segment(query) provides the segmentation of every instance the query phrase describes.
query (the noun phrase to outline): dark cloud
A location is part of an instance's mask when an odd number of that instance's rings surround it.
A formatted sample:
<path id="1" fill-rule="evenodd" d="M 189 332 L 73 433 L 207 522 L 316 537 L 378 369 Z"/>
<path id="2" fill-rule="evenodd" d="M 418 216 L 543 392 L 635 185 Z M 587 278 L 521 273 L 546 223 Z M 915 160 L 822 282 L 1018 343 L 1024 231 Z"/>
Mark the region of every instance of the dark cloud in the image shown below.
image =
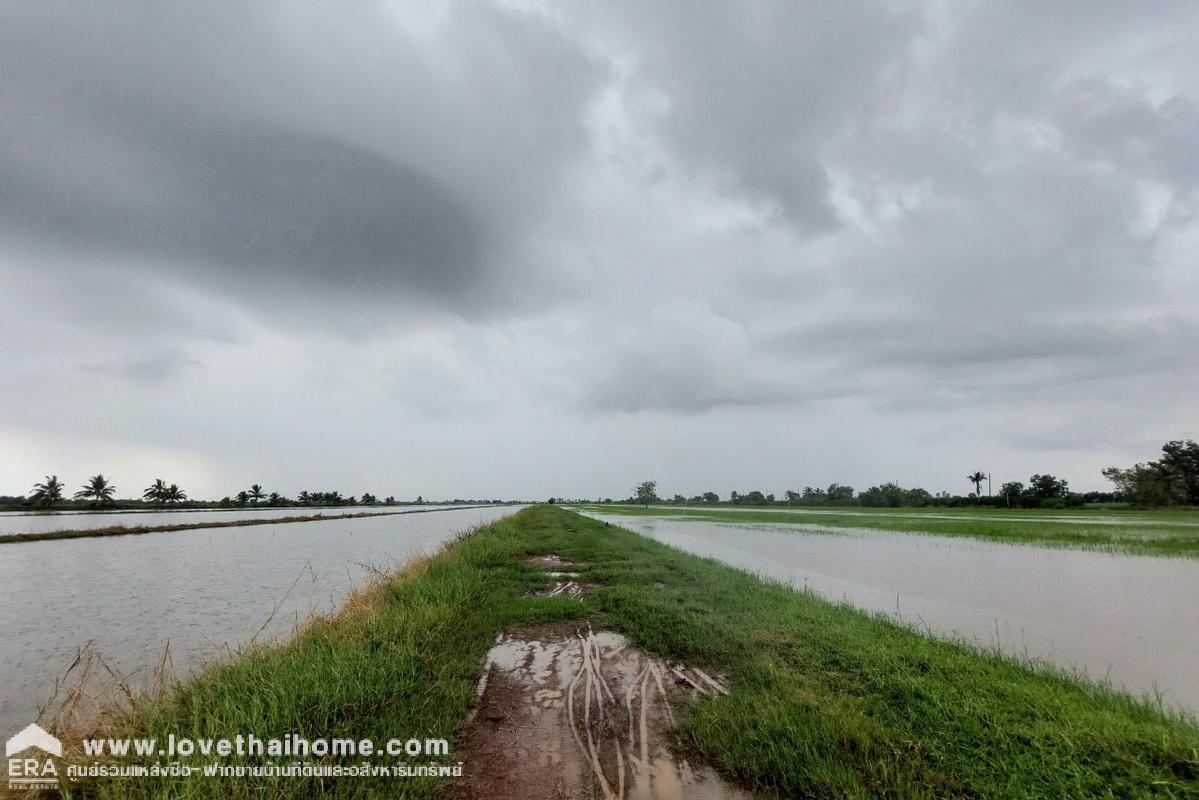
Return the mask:
<path id="1" fill-rule="evenodd" d="M 152 264 L 158 274 L 176 272 L 202 287 L 240 296 L 261 288 L 319 302 L 329 291 L 350 288 L 368 302 L 408 299 L 476 313 L 511 304 L 523 289 L 547 290 L 553 283 L 522 253 L 521 232 L 529 226 L 568 154 L 584 140 L 582 111 L 599 75 L 583 53 L 533 18 L 486 7 L 449 6 L 440 32 L 459 53 L 426 41 L 383 6 L 315 4 L 303 9 L 285 4 L 218 3 L 191 6 L 148 3 L 90 13 L 56 3 L 9 6 L 0 29 L 0 68 L 10 78 L 0 98 L 0 232 L 12 238 Z"/>
<path id="2" fill-rule="evenodd" d="M 155 125 L 153 140 L 130 134 L 124 142 L 138 146 L 146 173 L 136 192 L 113 192 L 110 181 L 67 181 L 44 174 L 46 163 L 25 161 L 0 167 L 0 202 L 8 230 L 75 247 L 152 260 L 168 269 L 192 272 L 204 283 L 220 272 L 225 286 L 237 285 L 240 292 L 256 283 L 282 292 L 353 287 L 364 294 L 413 292 L 435 297 L 461 297 L 483 288 L 486 234 L 481 224 L 456 196 L 416 169 L 347 145 L 280 132 L 266 133 L 201 130 L 192 125 Z"/>

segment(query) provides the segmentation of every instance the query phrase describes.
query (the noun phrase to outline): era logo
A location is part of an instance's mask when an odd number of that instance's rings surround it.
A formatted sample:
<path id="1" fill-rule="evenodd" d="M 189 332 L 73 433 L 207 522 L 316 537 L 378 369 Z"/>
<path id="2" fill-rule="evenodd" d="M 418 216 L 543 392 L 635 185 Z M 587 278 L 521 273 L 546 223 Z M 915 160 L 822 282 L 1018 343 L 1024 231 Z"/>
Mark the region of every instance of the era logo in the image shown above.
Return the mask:
<path id="1" fill-rule="evenodd" d="M 36 724 L 31 724 L 6 742 L 5 752 L 7 760 L 8 783 L 9 789 L 49 788 L 57 785 L 58 773 L 54 761 L 46 757 L 33 757 L 27 753 L 25 758 L 14 758 L 14 756 L 36 748 L 49 756 L 61 757 L 62 751 L 61 742 Z"/>

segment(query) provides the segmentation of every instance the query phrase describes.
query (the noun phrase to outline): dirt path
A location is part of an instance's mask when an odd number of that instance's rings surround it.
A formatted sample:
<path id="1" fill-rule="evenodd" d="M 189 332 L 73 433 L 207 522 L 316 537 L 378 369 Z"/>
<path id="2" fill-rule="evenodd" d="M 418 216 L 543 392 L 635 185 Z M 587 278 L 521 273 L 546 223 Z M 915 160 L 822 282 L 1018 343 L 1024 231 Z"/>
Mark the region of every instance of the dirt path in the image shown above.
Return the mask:
<path id="1" fill-rule="evenodd" d="M 688 695 L 727 693 L 723 680 L 697 669 L 667 664 L 628 646 L 622 635 L 568 625 L 525 628 L 500 639 L 490 651 L 480 683 L 478 708 L 459 745 L 467 774 L 456 788 L 458 797 L 494 800 L 557 800 L 561 798 L 599 798 L 609 800 L 742 798 L 748 796 L 725 783 L 712 769 L 674 756 L 668 747 L 669 736 L 676 723 L 675 710 Z"/>

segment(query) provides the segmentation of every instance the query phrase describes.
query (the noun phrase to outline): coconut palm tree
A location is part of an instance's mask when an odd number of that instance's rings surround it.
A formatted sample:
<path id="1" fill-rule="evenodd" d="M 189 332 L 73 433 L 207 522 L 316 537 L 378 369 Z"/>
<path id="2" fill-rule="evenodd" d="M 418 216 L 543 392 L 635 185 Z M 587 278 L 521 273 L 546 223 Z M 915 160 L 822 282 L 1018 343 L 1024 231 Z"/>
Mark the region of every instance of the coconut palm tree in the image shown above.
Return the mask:
<path id="1" fill-rule="evenodd" d="M 987 475 L 980 471 L 975 471 L 975 472 L 967 476 L 967 480 L 975 485 L 975 492 L 976 498 L 981 498 L 981 483 L 987 479 Z"/>
<path id="2" fill-rule="evenodd" d="M 313 496 L 307 491 L 301 491 L 298 495 L 298 501 L 300 505 L 305 506 L 313 505 Z"/>
<path id="3" fill-rule="evenodd" d="M 100 473 L 91 477 L 75 495 L 75 499 L 83 499 L 92 498 L 96 504 L 108 504 L 112 502 L 116 487 Z"/>
<path id="4" fill-rule="evenodd" d="M 248 497 L 255 506 L 256 504 L 267 496 L 260 484 L 253 484 L 247 492 Z"/>
<path id="5" fill-rule="evenodd" d="M 58 479 L 56 475 L 47 476 L 44 483 L 35 484 L 30 496 L 30 500 L 39 505 L 49 508 L 59 501 L 63 499 L 64 483 Z"/>
<path id="6" fill-rule="evenodd" d="M 143 492 L 143 499 L 154 502 L 157 505 L 162 505 L 167 499 L 168 486 L 162 478 L 157 478 L 154 483 Z"/>
<path id="7" fill-rule="evenodd" d="M 188 498 L 186 492 L 180 489 L 177 484 L 171 484 L 165 489 L 164 498 L 167 505 L 173 505 L 179 502 L 185 502 Z"/>
<path id="8" fill-rule="evenodd" d="M 249 500 L 249 495 L 244 491 L 240 491 L 234 498 L 237 504 L 244 507 Z"/>

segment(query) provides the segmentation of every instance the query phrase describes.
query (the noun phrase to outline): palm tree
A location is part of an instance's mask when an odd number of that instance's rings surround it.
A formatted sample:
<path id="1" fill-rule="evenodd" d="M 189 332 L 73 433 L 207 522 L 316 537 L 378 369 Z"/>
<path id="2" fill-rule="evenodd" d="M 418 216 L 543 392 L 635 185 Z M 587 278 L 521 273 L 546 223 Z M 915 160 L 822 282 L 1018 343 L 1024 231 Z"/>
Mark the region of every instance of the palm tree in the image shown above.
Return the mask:
<path id="1" fill-rule="evenodd" d="M 173 505 L 178 502 L 182 502 L 188 499 L 186 492 L 180 489 L 177 484 L 172 484 L 165 489 L 164 499 L 168 505 Z"/>
<path id="2" fill-rule="evenodd" d="M 163 479 L 157 478 L 154 483 L 143 492 L 143 499 L 151 501 L 157 505 L 161 505 L 167 500 L 167 496 L 168 487 Z"/>
<path id="3" fill-rule="evenodd" d="M 51 507 L 63 498 L 64 483 L 59 481 L 56 475 L 47 476 L 44 483 L 35 484 L 31 493 L 30 500 L 47 508 Z"/>
<path id="4" fill-rule="evenodd" d="M 966 479 L 975 485 L 975 498 L 982 498 L 982 482 L 987 480 L 987 474 L 980 470 L 976 470 L 969 475 L 966 475 Z"/>
<path id="5" fill-rule="evenodd" d="M 96 504 L 107 504 L 112 502 L 116 487 L 107 480 L 101 473 L 91 477 L 75 495 L 75 499 L 93 498 Z"/>
<path id="6" fill-rule="evenodd" d="M 276 492 L 271 492 L 268 498 L 269 504 L 274 507 L 281 505 L 282 498 L 280 494 Z"/>
<path id="7" fill-rule="evenodd" d="M 249 495 L 244 491 L 240 491 L 234 498 L 237 504 L 244 507 L 249 500 Z"/>
<path id="8" fill-rule="evenodd" d="M 307 506 L 311 505 L 313 501 L 312 495 L 307 491 L 301 491 L 298 495 L 298 501 L 300 505 Z"/>
<path id="9" fill-rule="evenodd" d="M 260 501 L 266 497 L 265 493 L 262 486 L 258 484 L 252 485 L 247 493 L 248 498 L 256 505 Z"/>

